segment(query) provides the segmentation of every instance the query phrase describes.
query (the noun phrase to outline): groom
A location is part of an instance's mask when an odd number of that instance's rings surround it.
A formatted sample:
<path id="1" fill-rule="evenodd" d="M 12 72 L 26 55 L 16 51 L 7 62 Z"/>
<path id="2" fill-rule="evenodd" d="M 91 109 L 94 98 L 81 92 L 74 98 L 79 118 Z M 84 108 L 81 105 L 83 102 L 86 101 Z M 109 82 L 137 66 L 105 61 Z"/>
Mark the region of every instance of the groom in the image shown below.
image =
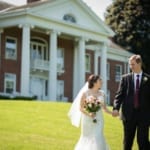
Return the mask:
<path id="1" fill-rule="evenodd" d="M 122 116 L 124 135 L 124 140 L 123 142 L 124 146 L 123 150 L 130 150 L 132 149 L 133 141 L 135 136 L 136 130 L 137 132 L 137 141 L 139 149 L 140 150 L 150 150 L 149 134 L 150 122 L 150 76 L 142 71 L 142 60 L 140 55 L 134 55 L 129 58 L 129 65 L 132 72 L 128 74 L 122 76 L 122 81 L 121 79 L 120 84 L 114 100 L 113 112 L 112 116 L 118 116 L 120 107 L 122 106 Z"/>

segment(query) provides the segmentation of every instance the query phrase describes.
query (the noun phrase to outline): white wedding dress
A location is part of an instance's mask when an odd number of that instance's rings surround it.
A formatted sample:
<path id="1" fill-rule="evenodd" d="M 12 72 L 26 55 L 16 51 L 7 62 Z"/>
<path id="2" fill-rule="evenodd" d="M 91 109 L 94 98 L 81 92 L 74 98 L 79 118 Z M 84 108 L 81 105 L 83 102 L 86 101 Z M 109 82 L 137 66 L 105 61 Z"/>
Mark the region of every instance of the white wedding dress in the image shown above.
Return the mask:
<path id="1" fill-rule="evenodd" d="M 103 114 L 101 109 L 97 112 L 96 113 L 96 118 L 97 122 L 95 123 L 94 123 L 92 118 L 82 113 L 81 120 L 81 133 L 80 138 L 78 142 L 75 147 L 75 150 L 109 150 L 109 148 L 105 140 L 104 133 L 103 135 L 104 123 Z M 103 99 L 104 101 L 104 96 Z"/>

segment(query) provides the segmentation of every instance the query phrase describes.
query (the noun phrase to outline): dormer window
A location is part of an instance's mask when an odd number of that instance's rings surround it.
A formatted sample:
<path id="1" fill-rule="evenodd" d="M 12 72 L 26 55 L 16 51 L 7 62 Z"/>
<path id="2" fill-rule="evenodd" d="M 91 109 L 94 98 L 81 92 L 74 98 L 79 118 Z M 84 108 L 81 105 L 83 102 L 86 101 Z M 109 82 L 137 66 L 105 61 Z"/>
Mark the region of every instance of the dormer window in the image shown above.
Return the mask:
<path id="1" fill-rule="evenodd" d="M 68 21 L 66 22 L 76 23 L 76 20 L 74 16 L 70 14 L 65 14 L 63 18 L 63 20 Z"/>

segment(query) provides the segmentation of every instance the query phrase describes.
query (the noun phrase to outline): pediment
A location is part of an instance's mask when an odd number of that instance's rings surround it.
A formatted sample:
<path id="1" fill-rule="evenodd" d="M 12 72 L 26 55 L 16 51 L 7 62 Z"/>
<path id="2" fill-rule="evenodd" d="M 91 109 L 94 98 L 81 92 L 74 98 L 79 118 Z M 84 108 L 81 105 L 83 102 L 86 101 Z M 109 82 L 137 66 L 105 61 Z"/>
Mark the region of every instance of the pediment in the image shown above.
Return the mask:
<path id="1" fill-rule="evenodd" d="M 28 12 L 33 14 L 34 15 L 53 20 L 70 24 L 71 26 L 71 24 L 90 30 L 94 30 L 99 33 L 101 33 L 107 35 L 112 35 L 113 33 L 111 29 L 106 26 L 96 14 L 81 0 L 58 0 L 52 1 L 54 0 L 50 0 L 45 3 L 41 3 L 41 5 L 34 7 L 29 9 Z"/>

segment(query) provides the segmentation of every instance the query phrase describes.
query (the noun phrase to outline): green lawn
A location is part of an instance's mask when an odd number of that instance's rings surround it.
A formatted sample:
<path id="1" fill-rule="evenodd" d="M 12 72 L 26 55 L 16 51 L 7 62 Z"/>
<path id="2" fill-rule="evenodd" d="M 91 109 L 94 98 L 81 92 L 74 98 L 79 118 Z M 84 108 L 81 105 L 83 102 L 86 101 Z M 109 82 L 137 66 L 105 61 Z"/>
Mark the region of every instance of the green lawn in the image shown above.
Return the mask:
<path id="1" fill-rule="evenodd" d="M 80 134 L 80 128 L 76 128 L 71 125 L 67 115 L 69 109 L 71 104 L 70 103 L 52 102 L 28 101 L 0 101 L 0 150 L 73 150 L 73 148 L 79 138 Z M 105 121 L 105 131 L 104 131 L 106 139 L 112 150 L 122 150 L 122 127 L 121 122 L 118 118 L 114 118 L 104 113 Z M 135 143 L 133 150 L 137 150 L 137 146 Z"/>

